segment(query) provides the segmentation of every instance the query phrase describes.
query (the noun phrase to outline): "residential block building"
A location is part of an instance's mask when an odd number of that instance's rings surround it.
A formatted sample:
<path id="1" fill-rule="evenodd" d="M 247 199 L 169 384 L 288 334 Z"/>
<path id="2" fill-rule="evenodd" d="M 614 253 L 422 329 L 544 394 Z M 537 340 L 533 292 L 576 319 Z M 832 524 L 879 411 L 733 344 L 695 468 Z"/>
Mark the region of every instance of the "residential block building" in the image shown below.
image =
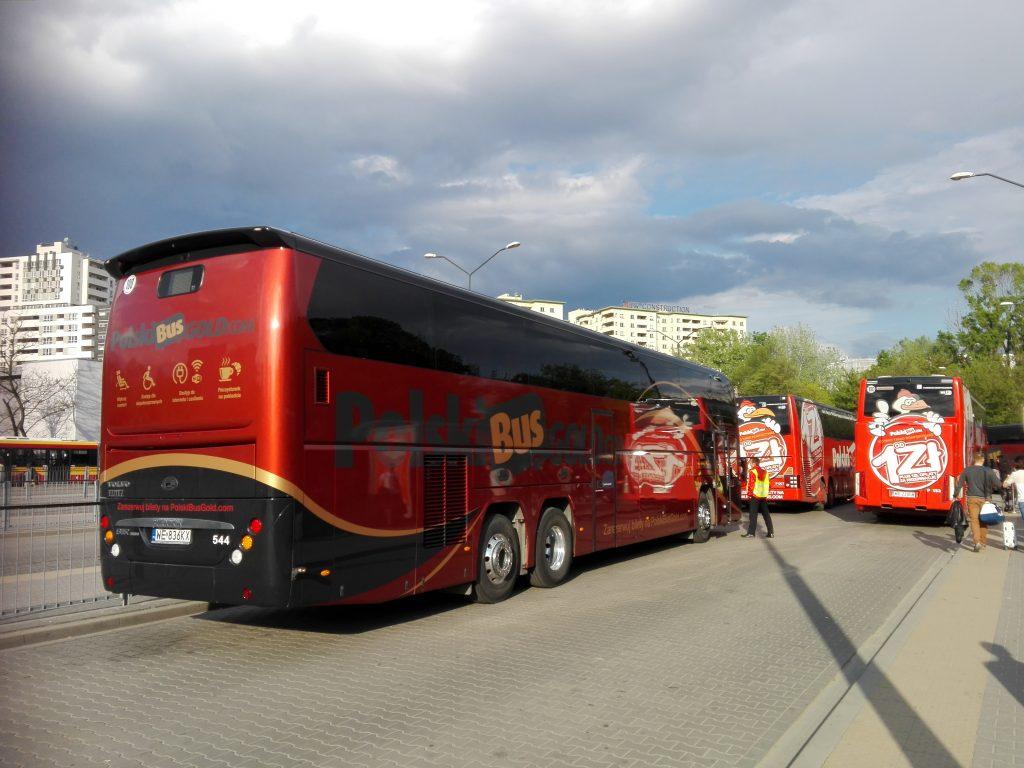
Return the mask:
<path id="1" fill-rule="evenodd" d="M 60 241 L 38 245 L 34 254 L 0 258 L 0 315 L 5 332 L 17 330 L 17 362 L 62 359 L 95 359 L 101 357 L 99 342 L 100 310 L 110 306 L 116 284 L 105 271 L 101 261 L 91 258 L 66 239 Z"/>
<path id="2" fill-rule="evenodd" d="M 568 321 L 594 331 L 669 354 L 684 351 L 698 331 L 709 328 L 734 331 L 745 335 L 747 331 L 747 317 L 742 315 L 711 315 L 692 312 L 685 306 L 629 302 L 616 306 L 609 306 L 594 310 L 578 309 L 569 312 Z"/>
<path id="3" fill-rule="evenodd" d="M 564 312 L 564 308 L 565 302 L 556 300 L 536 299 L 524 299 L 521 293 L 507 293 L 497 296 L 498 299 L 512 304 L 563 320 L 565 319 Z"/>

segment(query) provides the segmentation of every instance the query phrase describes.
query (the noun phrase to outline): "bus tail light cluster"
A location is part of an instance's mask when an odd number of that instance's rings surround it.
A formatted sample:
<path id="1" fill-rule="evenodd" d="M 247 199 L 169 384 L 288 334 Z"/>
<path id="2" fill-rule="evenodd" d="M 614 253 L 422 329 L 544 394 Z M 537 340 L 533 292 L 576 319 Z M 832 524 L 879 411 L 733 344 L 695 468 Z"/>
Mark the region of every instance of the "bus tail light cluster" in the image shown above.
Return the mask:
<path id="1" fill-rule="evenodd" d="M 858 473 L 854 473 L 854 496 L 861 496 L 861 473 L 857 472 Z"/>
<path id="2" fill-rule="evenodd" d="M 951 475 L 948 478 L 948 499 L 952 501 L 955 497 L 955 490 L 956 478 Z"/>
<path id="3" fill-rule="evenodd" d="M 242 561 L 245 553 L 250 551 L 254 545 L 256 536 L 263 530 L 263 524 L 261 520 L 257 518 L 253 518 L 249 522 L 247 529 L 248 533 L 244 535 L 239 542 L 238 548 L 233 551 L 229 558 L 230 562 L 235 565 L 239 565 Z"/>

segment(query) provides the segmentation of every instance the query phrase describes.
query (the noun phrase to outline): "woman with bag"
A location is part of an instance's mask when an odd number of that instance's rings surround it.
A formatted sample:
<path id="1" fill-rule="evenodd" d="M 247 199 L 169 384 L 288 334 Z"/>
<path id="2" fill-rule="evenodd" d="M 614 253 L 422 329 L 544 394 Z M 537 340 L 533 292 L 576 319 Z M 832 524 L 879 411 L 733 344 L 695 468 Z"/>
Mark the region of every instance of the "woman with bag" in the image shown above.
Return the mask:
<path id="1" fill-rule="evenodd" d="M 997 473 L 985 465 L 986 456 L 980 452 L 975 455 L 973 465 L 964 469 L 957 481 L 954 496 L 958 496 L 962 490 L 966 488 L 965 510 L 971 528 L 975 552 L 981 551 L 987 544 L 987 523 L 983 523 L 980 518 L 983 507 L 993 492 L 998 492 L 1001 484 Z"/>

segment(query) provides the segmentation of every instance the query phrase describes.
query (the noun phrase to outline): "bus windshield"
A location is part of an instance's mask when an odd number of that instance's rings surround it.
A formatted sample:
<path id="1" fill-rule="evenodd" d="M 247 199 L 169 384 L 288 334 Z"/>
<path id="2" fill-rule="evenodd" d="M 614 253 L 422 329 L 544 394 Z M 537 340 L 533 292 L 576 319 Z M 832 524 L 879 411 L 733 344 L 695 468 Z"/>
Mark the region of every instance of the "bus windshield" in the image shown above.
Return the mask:
<path id="1" fill-rule="evenodd" d="M 791 432 L 791 421 L 788 396 L 769 396 L 761 397 L 740 398 L 738 411 L 741 423 L 751 421 L 765 422 L 770 419 L 777 423 L 779 427 L 778 434 L 787 435 Z"/>
<path id="2" fill-rule="evenodd" d="M 863 415 L 870 416 L 880 412 L 887 414 L 890 418 L 900 414 L 926 413 L 930 411 L 945 417 L 955 416 L 955 405 L 953 393 L 953 384 L 951 380 L 929 377 L 906 377 L 867 380 L 863 408 Z"/>

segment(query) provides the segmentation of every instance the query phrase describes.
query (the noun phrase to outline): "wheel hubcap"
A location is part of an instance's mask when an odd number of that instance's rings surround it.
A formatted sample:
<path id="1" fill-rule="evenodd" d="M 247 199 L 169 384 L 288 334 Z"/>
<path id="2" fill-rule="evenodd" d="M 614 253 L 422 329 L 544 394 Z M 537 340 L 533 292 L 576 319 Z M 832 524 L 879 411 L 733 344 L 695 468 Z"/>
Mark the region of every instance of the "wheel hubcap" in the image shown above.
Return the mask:
<path id="1" fill-rule="evenodd" d="M 544 555 L 546 563 L 551 571 L 555 571 L 559 570 L 565 561 L 566 553 L 566 536 L 564 531 L 559 527 L 555 526 L 550 528 L 545 539 L 545 550 Z"/>
<path id="2" fill-rule="evenodd" d="M 514 560 L 514 553 L 510 539 L 506 535 L 499 533 L 491 536 L 484 549 L 483 563 L 485 572 L 490 582 L 497 585 L 502 583 L 508 579 L 512 571 Z"/>
<path id="3" fill-rule="evenodd" d="M 697 512 L 697 525 L 700 530 L 711 528 L 711 509 L 706 500 L 702 500 L 699 504 Z"/>

